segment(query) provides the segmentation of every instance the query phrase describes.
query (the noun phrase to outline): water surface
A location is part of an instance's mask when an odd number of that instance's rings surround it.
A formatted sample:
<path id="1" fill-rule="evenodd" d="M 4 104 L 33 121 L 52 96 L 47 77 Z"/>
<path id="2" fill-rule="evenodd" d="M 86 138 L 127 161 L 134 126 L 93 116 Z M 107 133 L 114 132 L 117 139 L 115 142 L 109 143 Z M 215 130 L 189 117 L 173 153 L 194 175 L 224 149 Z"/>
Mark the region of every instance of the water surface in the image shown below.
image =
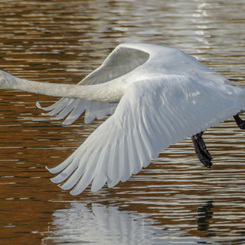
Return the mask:
<path id="1" fill-rule="evenodd" d="M 46 122 L 35 122 L 28 119 L 40 115 L 41 111 L 35 108 L 35 101 L 41 101 L 45 105 L 55 101 L 55 98 L 14 91 L 0 91 L 0 117 L 1 121 L 0 134 L 0 211 L 0 243 L 7 244 L 181 244 L 245 244 L 245 167 L 244 162 L 245 132 L 238 129 L 232 119 L 206 132 L 204 137 L 214 160 L 212 169 L 206 169 L 196 159 L 190 139 L 185 140 L 166 150 L 148 167 L 125 183 L 121 183 L 111 190 L 106 187 L 96 193 L 92 193 L 88 190 L 74 198 L 67 192 L 61 190 L 49 181 L 51 174 L 46 171 L 45 166 L 55 166 L 68 157 L 102 121 L 96 121 L 89 125 L 83 124 L 83 117 L 71 126 L 62 126 L 60 121 Z M 182 49 L 188 53 L 194 55 L 205 64 L 232 80 L 244 86 L 245 10 L 245 1 L 212 1 L 198 0 L 182 1 L 178 0 L 170 1 L 127 1 L 71 0 L 37 1 L 6 0 L 0 2 L 0 68 L 14 75 L 43 82 L 76 83 L 98 66 L 116 45 L 123 42 L 142 42 L 158 44 Z"/>

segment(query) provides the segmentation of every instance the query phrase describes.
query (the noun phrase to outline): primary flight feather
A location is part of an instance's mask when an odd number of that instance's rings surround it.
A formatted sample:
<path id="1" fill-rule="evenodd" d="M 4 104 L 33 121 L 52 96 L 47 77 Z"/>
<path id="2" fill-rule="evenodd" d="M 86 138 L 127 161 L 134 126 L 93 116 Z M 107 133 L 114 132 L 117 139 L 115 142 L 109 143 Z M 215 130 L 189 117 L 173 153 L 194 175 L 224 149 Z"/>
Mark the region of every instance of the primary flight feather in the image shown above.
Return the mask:
<path id="1" fill-rule="evenodd" d="M 136 174 L 144 167 L 148 166 L 151 160 L 157 157 L 160 152 L 171 145 L 192 136 L 197 156 L 204 165 L 208 167 L 212 165 L 211 158 L 201 137 L 202 133 L 209 127 L 217 125 L 230 117 L 234 116 L 239 127 L 244 128 L 244 123 L 237 114 L 245 109 L 245 90 L 202 64 L 193 57 L 179 50 L 155 45 L 134 43 L 136 44 L 121 44 L 110 54 L 100 67 L 82 80 L 78 85 L 43 83 L 17 78 L 1 70 L 0 77 L 0 89 L 16 89 L 54 96 L 63 97 L 53 105 L 43 108 L 37 103 L 38 107 L 47 111 L 47 115 L 55 119 L 62 119 L 66 117 L 63 123 L 71 124 L 85 111 L 85 122 L 89 123 L 96 118 L 101 119 L 109 114 L 113 114 L 95 130 L 75 152 L 62 163 L 56 167 L 49 169 L 51 173 L 59 174 L 51 179 L 55 183 L 62 183 L 61 188 L 66 190 L 71 189 L 71 195 L 77 195 L 84 191 L 92 181 L 91 191 L 96 191 L 102 188 L 106 182 L 109 187 L 115 186 L 119 181 L 126 181 L 132 174 Z"/>

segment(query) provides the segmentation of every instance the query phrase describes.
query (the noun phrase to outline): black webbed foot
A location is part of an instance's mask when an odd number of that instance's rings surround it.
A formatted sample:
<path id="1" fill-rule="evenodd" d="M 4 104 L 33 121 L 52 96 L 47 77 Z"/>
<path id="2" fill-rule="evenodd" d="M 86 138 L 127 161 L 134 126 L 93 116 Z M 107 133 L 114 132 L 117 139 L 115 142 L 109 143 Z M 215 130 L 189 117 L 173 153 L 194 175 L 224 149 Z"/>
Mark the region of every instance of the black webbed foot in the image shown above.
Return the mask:
<path id="1" fill-rule="evenodd" d="M 237 124 L 240 129 L 245 129 L 245 120 L 242 120 L 239 116 L 238 114 L 234 116 L 234 118 Z"/>
<path id="2" fill-rule="evenodd" d="M 205 142 L 204 141 L 202 137 L 203 132 L 197 134 L 192 136 L 192 140 L 194 145 L 195 152 L 198 158 L 203 164 L 205 166 L 209 168 L 212 166 L 212 161 L 211 163 L 212 158 L 210 154 L 206 148 Z"/>

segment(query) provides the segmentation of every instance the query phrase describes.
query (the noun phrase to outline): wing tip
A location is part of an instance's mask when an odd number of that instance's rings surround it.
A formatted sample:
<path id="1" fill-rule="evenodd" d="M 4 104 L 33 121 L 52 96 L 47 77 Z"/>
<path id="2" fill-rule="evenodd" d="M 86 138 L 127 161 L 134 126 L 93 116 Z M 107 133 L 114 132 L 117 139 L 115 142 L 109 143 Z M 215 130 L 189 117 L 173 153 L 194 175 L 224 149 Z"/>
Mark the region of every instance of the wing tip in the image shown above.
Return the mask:
<path id="1" fill-rule="evenodd" d="M 43 108 L 39 102 L 36 102 L 36 107 L 40 109 L 44 109 Z"/>
<path id="2" fill-rule="evenodd" d="M 47 170 L 51 173 L 54 174 L 58 172 L 59 171 L 54 170 L 56 169 L 56 167 L 52 168 L 50 168 L 47 166 L 45 166 L 46 170 Z"/>

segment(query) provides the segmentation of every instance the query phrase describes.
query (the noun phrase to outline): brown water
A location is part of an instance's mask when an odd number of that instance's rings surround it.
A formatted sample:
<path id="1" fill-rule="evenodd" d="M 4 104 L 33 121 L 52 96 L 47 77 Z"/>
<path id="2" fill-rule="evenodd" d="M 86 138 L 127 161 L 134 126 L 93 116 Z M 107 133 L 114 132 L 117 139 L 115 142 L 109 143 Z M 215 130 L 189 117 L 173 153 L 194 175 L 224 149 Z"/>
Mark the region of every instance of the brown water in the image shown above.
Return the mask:
<path id="1" fill-rule="evenodd" d="M 36 101 L 54 102 L 55 98 L 12 91 L 1 91 L 0 96 L 0 131 L 0 244 L 143 244 L 245 244 L 245 132 L 238 129 L 232 119 L 206 132 L 205 139 L 209 149 L 214 158 L 212 169 L 203 168 L 194 155 L 192 142 L 188 139 L 166 150 L 146 169 L 136 176 L 112 189 L 104 188 L 99 193 L 91 193 L 87 190 L 79 196 L 73 197 L 50 182 L 51 175 L 46 171 L 45 166 L 55 166 L 70 155 L 101 122 L 97 121 L 86 126 L 81 119 L 71 126 L 62 126 L 60 122 L 33 122 L 27 118 L 40 116 L 40 111 L 34 107 Z M 0 0 L 0 68 L 17 76 L 45 82 L 75 83 L 98 66 L 113 48 L 121 42 L 143 42 L 159 44 L 182 49 L 230 79 L 237 81 L 240 85 L 244 85 L 245 23 L 245 0 L 206 1 L 202 0 L 144 1 L 60 0 L 48 1 L 38 0 L 34 1 Z"/>

